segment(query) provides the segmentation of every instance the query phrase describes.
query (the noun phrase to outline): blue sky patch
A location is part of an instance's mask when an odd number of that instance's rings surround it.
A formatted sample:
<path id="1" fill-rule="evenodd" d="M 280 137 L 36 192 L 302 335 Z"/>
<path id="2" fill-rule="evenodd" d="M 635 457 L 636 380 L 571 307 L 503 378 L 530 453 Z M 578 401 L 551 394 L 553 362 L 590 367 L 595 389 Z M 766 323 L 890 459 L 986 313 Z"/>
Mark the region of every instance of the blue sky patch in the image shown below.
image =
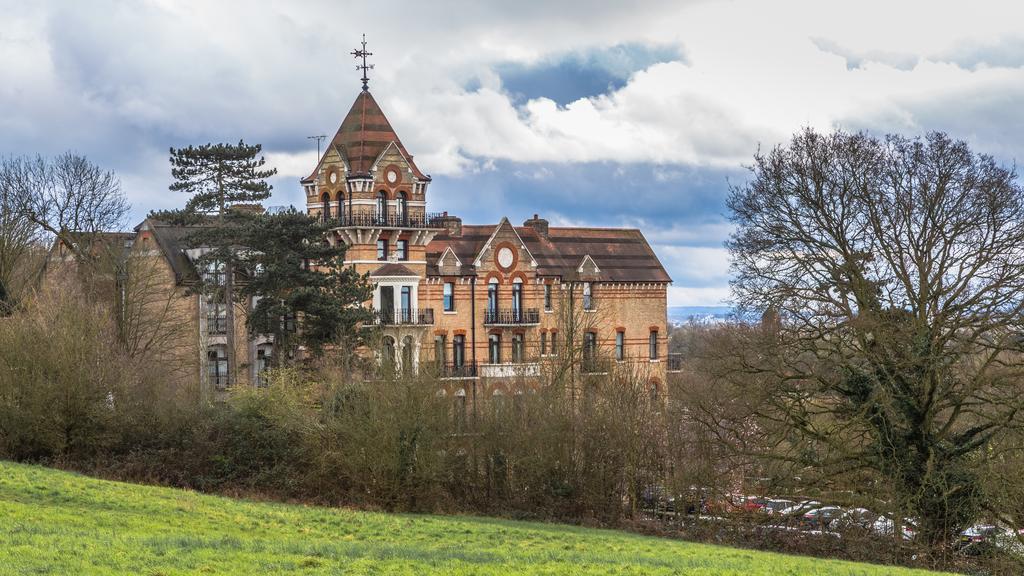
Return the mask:
<path id="1" fill-rule="evenodd" d="M 565 105 L 580 99 L 610 92 L 622 87 L 633 73 L 658 63 L 685 60 L 681 47 L 668 45 L 651 46 L 642 44 L 630 43 L 603 48 L 559 54 L 534 64 L 506 63 L 494 66 L 494 70 L 501 78 L 504 88 L 515 100 L 520 102 L 541 97 L 549 98 L 560 105 Z"/>

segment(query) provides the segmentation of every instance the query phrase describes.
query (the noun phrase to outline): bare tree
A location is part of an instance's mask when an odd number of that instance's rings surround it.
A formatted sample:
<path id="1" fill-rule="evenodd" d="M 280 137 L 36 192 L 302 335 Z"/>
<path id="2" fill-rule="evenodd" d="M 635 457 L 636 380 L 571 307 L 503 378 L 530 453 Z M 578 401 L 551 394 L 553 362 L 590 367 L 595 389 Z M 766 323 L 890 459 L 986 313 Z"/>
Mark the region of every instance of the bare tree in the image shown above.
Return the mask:
<path id="1" fill-rule="evenodd" d="M 24 288 L 32 283 L 41 267 L 37 266 L 32 269 L 26 264 L 39 258 L 32 258 L 33 252 L 38 252 L 40 237 L 40 229 L 25 216 L 23 209 L 26 202 L 25 191 L 17 185 L 15 177 L 18 160 L 14 158 L 3 158 L 0 162 L 0 314 L 5 313 L 18 299 Z"/>
<path id="2" fill-rule="evenodd" d="M 115 315 L 118 336 L 128 356 L 135 359 L 163 360 L 168 372 L 182 372 L 189 375 L 194 374 L 195 368 L 189 360 L 196 358 L 198 353 L 194 348 L 195 338 L 190 332 L 191 324 L 187 309 L 189 300 L 183 297 L 175 283 L 173 273 L 166 269 L 160 258 L 147 254 L 145 250 L 135 247 L 117 262 L 119 278 L 117 285 L 118 293 L 114 299 L 118 309 Z"/>
<path id="3" fill-rule="evenodd" d="M 68 151 L 52 159 L 40 157 L 15 157 L 5 160 L 3 167 L 4 176 L 3 185 L 20 204 L 17 214 L 46 234 L 60 239 L 77 258 L 84 258 L 82 236 L 115 230 L 121 227 L 129 210 L 129 205 L 121 189 L 119 180 L 113 172 L 103 170 L 83 156 Z"/>
<path id="4" fill-rule="evenodd" d="M 744 308 L 767 312 L 767 330 L 749 330 L 729 372 L 749 394 L 751 414 L 763 429 L 777 431 L 772 454 L 823 484 L 856 478 L 855 486 L 874 481 L 892 491 L 900 506 L 919 518 L 921 533 L 930 544 L 947 540 L 980 515 L 986 502 L 977 472 L 990 444 L 1021 423 L 1022 393 L 1020 343 L 1024 287 L 1024 195 L 1013 171 L 938 132 L 919 139 L 838 132 L 824 135 L 809 129 L 796 135 L 789 145 L 756 156 L 750 183 L 733 189 L 728 202 L 737 230 L 728 243 L 734 262 L 734 295 Z"/>

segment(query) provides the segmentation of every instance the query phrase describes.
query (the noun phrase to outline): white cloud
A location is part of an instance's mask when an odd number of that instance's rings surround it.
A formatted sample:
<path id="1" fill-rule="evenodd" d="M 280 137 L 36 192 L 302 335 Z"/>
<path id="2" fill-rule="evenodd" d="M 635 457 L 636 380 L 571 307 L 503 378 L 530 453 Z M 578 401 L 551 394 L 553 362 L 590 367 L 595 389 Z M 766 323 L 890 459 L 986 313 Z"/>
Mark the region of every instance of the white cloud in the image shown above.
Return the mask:
<path id="1" fill-rule="evenodd" d="M 671 285 L 668 290 L 668 306 L 718 306 L 727 304 L 730 295 L 729 286 L 695 287 Z"/>
<path id="2" fill-rule="evenodd" d="M 410 2 L 382 0 L 366 5 L 317 0 L 301 2 L 177 2 L 168 0 L 128 3 L 105 0 L 75 3 L 0 1 L 0 154 L 80 151 L 120 174 L 137 212 L 181 203 L 168 190 L 167 148 L 214 141 L 263 142 L 269 164 L 278 168 L 274 202 L 302 202 L 296 181 L 314 168 L 316 152 L 309 134 L 333 134 L 360 88 L 349 53 L 365 30 L 374 53 L 371 89 L 421 168 L 428 173 L 469 179 L 510 165 L 527 187 L 536 178 L 560 177 L 556 163 L 600 162 L 649 164 L 652 185 L 641 200 L 673 214 L 682 208 L 707 211 L 694 225 L 658 227 L 623 209 L 622 220 L 643 229 L 676 280 L 669 301 L 678 304 L 716 304 L 727 295 L 723 251 L 716 246 L 731 230 L 708 200 L 711 184 L 696 182 L 702 168 L 713 167 L 717 176 L 749 161 L 756 148 L 775 145 L 803 126 L 918 132 L 943 128 L 1006 161 L 1024 157 L 1019 133 L 1024 129 L 1024 61 L 1023 4 L 993 1 L 959 2 L 869 0 L 855 3 L 739 0 L 732 2 L 661 0 L 639 3 L 521 1 L 512 3 Z M 522 102 L 505 92 L 498 69 L 508 63 L 544 65 L 565 54 L 629 44 L 676 46 L 686 61 L 662 62 L 631 73 L 620 88 L 561 106 L 543 96 Z M 595 198 L 606 198 L 624 178 L 639 177 L 619 164 Z M 588 225 L 585 213 L 550 214 L 551 223 Z M 436 205 L 437 210 L 467 210 L 464 206 Z M 685 194 L 709 206 L 680 201 Z M 542 204 L 529 211 L 553 211 Z M 435 187 L 432 199 L 446 196 Z"/>
<path id="3" fill-rule="evenodd" d="M 304 151 L 291 153 L 287 152 L 273 151 L 266 151 L 264 155 L 266 162 L 265 166 L 268 168 L 276 168 L 278 177 L 288 176 L 298 179 L 304 178 L 309 175 L 317 163 L 317 153 L 314 151 L 308 152 Z"/>

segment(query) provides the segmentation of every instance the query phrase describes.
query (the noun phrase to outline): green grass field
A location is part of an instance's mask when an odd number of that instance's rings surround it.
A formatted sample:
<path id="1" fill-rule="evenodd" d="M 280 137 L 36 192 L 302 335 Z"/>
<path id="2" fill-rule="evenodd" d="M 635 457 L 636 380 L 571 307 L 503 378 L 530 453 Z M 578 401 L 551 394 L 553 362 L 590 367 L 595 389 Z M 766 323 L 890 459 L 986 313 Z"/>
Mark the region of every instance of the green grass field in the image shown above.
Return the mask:
<path id="1" fill-rule="evenodd" d="M 646 537 L 615 531 L 466 517 L 447 517 L 357 512 L 350 510 L 252 502 L 197 494 L 188 491 L 104 481 L 38 467 L 0 462 L 0 574 L 130 574 L 153 575 L 192 574 L 435 574 L 442 575 L 536 574 L 555 575 L 569 574 L 820 575 L 908 575 L 928 572 L 773 554 Z"/>

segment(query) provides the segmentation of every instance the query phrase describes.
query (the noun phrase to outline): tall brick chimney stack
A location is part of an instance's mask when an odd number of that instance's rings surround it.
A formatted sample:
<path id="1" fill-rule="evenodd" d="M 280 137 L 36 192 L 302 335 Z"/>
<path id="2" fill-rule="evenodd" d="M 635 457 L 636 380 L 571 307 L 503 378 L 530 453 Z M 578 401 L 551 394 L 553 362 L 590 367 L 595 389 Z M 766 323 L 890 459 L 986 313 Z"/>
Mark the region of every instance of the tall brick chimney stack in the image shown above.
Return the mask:
<path id="1" fill-rule="evenodd" d="M 541 219 L 538 214 L 534 214 L 532 219 L 525 220 L 522 226 L 533 228 L 539 236 L 548 237 L 549 222 L 545 219 Z"/>

